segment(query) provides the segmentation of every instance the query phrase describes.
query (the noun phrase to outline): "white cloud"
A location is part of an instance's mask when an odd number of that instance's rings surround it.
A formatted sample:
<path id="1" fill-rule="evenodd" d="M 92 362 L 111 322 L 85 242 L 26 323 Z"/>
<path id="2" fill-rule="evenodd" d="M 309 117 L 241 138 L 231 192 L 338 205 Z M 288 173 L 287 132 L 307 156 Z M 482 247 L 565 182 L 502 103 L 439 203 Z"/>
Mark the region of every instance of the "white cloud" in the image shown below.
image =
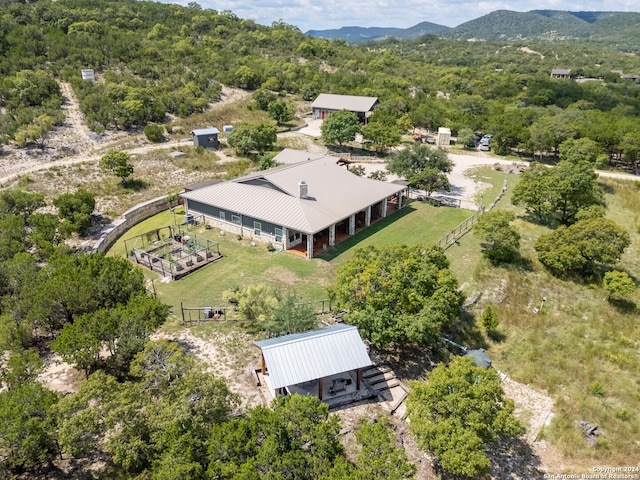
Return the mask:
<path id="1" fill-rule="evenodd" d="M 508 10 L 524 12 L 534 9 L 538 10 L 593 11 L 640 11 L 640 6 L 637 0 L 609 0 L 606 4 L 600 0 L 539 0 L 533 3 L 529 0 L 481 1 L 457 0 L 445 0 L 441 2 L 424 2 L 424 0 L 384 0 L 367 4 L 359 0 L 273 0 L 221 0 L 197 0 L 202 7 L 219 11 L 230 10 L 239 17 L 253 20 L 260 24 L 269 25 L 280 20 L 300 28 L 303 32 L 312 29 L 322 30 L 346 26 L 407 28 L 424 21 L 446 26 L 453 27 L 498 10 Z M 190 0 L 179 0 L 171 2 L 186 5 Z"/>

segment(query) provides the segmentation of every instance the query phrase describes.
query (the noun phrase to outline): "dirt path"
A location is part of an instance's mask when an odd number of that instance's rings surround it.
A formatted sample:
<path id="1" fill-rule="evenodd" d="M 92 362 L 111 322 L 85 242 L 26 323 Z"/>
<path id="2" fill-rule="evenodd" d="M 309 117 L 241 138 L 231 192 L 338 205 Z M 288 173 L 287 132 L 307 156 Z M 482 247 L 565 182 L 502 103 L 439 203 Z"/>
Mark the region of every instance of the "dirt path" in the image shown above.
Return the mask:
<path id="1" fill-rule="evenodd" d="M 88 127 L 84 121 L 84 116 L 79 107 L 79 103 L 70 84 L 66 82 L 59 82 L 63 100 L 62 109 L 66 118 L 63 126 L 60 130 L 65 129 L 70 130 L 64 134 L 59 136 L 66 136 L 65 140 L 76 148 L 81 146 L 89 150 L 94 148 L 99 144 L 96 140 L 96 136 Z"/>
<path id="2" fill-rule="evenodd" d="M 4 155 L 0 155 L 0 188 L 25 175 L 56 166 L 67 166 L 87 162 L 96 162 L 111 148 L 117 148 L 133 155 L 147 153 L 154 150 L 165 150 L 184 145 L 191 141 L 191 138 L 157 144 L 149 144 L 144 135 L 124 132 L 107 132 L 103 134 L 97 134 L 91 131 L 84 121 L 84 115 L 80 110 L 78 100 L 69 84 L 64 82 L 59 82 L 63 100 L 62 110 L 65 114 L 64 124 L 57 127 L 46 137 L 44 149 L 36 148 L 23 149 L 10 145 L 4 148 Z M 212 109 L 247 97 L 251 93 L 240 89 L 223 86 L 220 101 L 211 104 Z M 224 161 L 230 160 L 218 152 Z"/>

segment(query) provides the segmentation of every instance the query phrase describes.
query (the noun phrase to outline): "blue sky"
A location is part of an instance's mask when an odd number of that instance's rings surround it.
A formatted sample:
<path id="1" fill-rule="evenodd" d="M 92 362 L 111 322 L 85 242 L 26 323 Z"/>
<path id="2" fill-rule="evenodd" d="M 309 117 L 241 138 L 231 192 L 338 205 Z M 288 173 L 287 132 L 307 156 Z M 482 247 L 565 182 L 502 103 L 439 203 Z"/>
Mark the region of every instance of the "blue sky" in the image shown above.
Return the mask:
<path id="1" fill-rule="evenodd" d="M 210 8 L 218 11 L 229 10 L 241 18 L 253 20 L 260 24 L 267 25 L 280 20 L 298 27 L 304 32 L 311 29 L 329 29 L 347 26 L 407 28 L 424 21 L 452 27 L 482 16 L 497 10 L 508 10 L 524 12 L 534 9 L 543 9 L 573 11 L 640 11 L 640 0 L 537 0 L 533 2 L 529 0 L 433 0 L 429 1 L 421 0 L 253 0 L 195 0 L 204 8 Z M 175 3 L 186 5 L 191 0 L 161 0 L 166 3 Z"/>

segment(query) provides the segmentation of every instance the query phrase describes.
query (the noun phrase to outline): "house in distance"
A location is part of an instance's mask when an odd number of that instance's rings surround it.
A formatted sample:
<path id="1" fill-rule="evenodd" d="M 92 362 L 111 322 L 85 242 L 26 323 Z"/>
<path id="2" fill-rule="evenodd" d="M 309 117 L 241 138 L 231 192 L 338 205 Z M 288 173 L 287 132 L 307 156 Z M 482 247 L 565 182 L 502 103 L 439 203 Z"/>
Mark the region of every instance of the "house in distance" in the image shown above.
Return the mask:
<path id="1" fill-rule="evenodd" d="M 312 118 L 325 120 L 331 113 L 343 110 L 347 110 L 355 113 L 361 123 L 367 123 L 368 119 L 371 115 L 375 106 L 379 103 L 378 98 L 372 97 L 344 95 L 328 94 L 320 94 L 311 105 L 312 109 Z"/>

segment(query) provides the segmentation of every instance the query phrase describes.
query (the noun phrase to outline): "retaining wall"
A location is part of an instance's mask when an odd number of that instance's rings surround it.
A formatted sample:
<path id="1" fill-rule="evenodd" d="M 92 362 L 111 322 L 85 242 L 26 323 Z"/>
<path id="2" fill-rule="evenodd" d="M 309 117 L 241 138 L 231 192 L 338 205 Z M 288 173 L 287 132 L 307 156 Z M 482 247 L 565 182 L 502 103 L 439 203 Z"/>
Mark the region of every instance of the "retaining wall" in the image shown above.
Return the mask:
<path id="1" fill-rule="evenodd" d="M 95 243 L 94 250 L 97 252 L 104 252 L 126 231 L 138 223 L 168 208 L 168 196 L 166 195 L 137 205 L 124 213 L 104 229 L 99 240 Z"/>

